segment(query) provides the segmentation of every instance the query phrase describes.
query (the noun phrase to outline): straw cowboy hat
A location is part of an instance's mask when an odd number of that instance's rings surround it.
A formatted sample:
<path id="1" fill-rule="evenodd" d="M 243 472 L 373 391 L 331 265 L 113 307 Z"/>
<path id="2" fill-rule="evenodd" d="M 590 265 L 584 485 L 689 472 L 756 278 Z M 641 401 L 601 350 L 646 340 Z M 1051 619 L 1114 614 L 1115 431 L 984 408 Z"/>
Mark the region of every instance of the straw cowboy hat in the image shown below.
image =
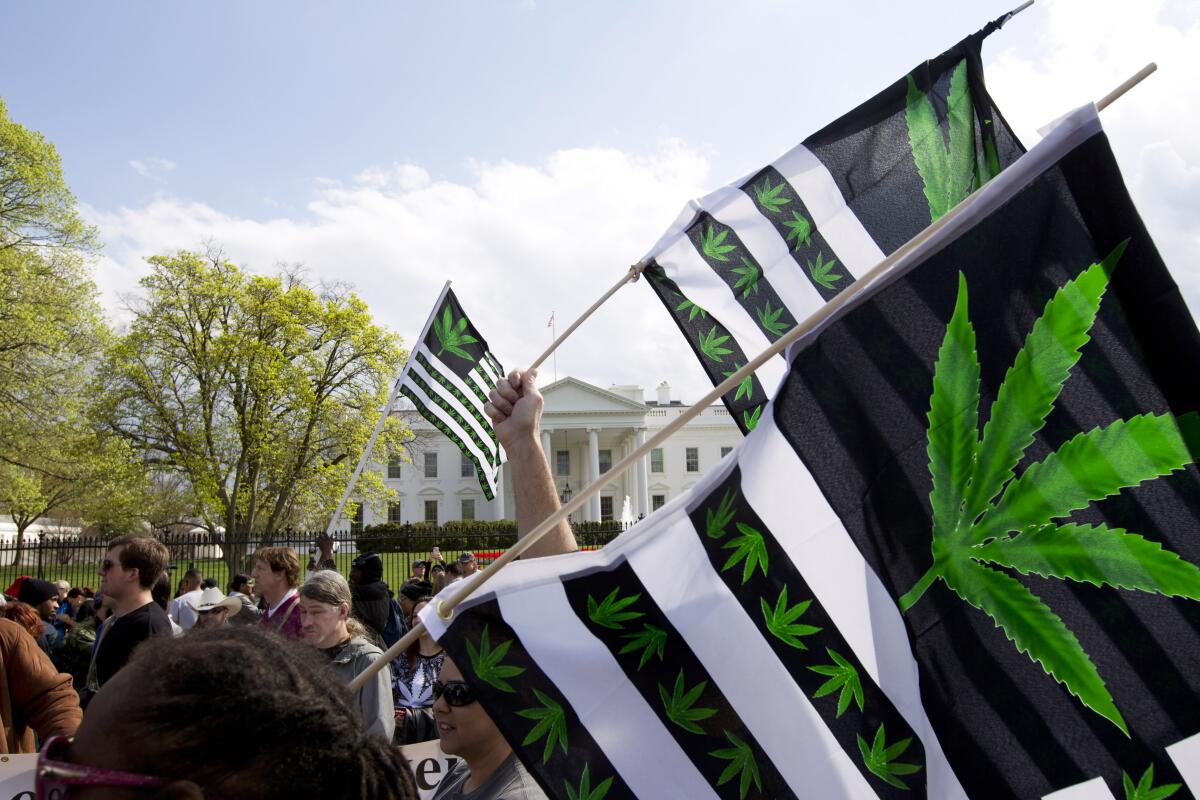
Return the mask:
<path id="1" fill-rule="evenodd" d="M 201 612 L 210 611 L 222 607 L 226 608 L 229 612 L 229 616 L 234 616 L 243 607 L 239 598 L 225 596 L 218 588 L 212 587 L 203 590 L 196 607 L 197 611 Z"/>

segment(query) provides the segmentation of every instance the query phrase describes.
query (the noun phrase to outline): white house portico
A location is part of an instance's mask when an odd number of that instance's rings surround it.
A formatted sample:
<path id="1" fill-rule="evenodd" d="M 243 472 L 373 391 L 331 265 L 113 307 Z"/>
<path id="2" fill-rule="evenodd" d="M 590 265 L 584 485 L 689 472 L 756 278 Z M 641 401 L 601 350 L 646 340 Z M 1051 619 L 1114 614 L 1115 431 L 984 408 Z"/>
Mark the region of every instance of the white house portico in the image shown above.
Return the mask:
<path id="1" fill-rule="evenodd" d="M 599 477 L 603 478 L 616 464 L 689 407 L 670 399 L 670 388 L 664 383 L 657 388 L 654 400 L 646 401 L 641 386 L 615 386 L 603 389 L 570 376 L 541 388 L 545 401 L 540 440 L 561 498 L 567 498 Z M 383 523 L 438 522 L 461 519 L 500 519 L 512 517 L 513 493 L 505 467 L 501 472 L 499 497 L 489 502 L 484 498 L 469 462 L 464 464 L 456 447 L 409 407 L 393 411 L 404 418 L 416 437 L 408 448 L 413 462 L 376 465 L 398 497 L 382 515 L 367 509 L 361 519 L 368 525 Z M 693 485 L 743 438 L 723 405 L 709 407 L 624 475 L 613 474 L 600 491 L 575 517 L 589 522 L 620 518 L 625 497 L 629 497 L 632 516 L 648 515 Z"/>

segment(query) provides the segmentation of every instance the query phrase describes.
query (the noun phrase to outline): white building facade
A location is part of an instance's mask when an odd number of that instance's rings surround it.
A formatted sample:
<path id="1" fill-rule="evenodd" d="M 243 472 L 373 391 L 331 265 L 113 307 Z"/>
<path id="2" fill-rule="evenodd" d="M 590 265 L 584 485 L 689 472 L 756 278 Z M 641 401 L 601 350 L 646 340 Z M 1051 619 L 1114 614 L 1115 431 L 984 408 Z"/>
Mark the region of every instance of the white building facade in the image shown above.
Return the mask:
<path id="1" fill-rule="evenodd" d="M 668 385 L 659 385 L 653 400 L 645 401 L 642 387 L 620 386 L 604 389 L 568 376 L 543 388 L 542 446 L 561 498 L 565 499 L 599 477 L 689 407 L 671 399 Z M 362 519 L 365 524 L 433 522 L 440 524 L 453 520 L 493 520 L 513 518 L 514 502 L 507 467 L 502 468 L 499 495 L 490 502 L 484 497 L 472 467 L 451 442 L 410 408 L 393 411 L 404 419 L 416 437 L 408 447 L 413 462 L 378 465 L 388 486 L 396 491 L 398 496 L 383 514 L 365 508 Z M 583 521 L 619 519 L 627 496 L 632 517 L 647 515 L 692 486 L 743 438 L 724 406 L 717 404 L 705 409 L 624 475 L 613 475 L 600 492 L 573 517 Z"/>

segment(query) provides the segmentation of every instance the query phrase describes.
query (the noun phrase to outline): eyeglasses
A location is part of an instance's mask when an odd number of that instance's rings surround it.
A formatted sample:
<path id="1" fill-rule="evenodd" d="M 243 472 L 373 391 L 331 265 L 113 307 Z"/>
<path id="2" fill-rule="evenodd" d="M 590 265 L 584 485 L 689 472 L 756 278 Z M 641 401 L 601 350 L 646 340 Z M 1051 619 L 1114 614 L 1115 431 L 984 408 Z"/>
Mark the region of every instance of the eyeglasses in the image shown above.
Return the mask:
<path id="1" fill-rule="evenodd" d="M 470 705 L 477 700 L 473 690 L 465 681 L 449 681 L 444 683 L 440 681 L 434 681 L 431 688 L 431 693 L 434 700 L 444 697 L 448 705 L 454 707 L 462 707 Z"/>
<path id="2" fill-rule="evenodd" d="M 158 777 L 74 764 L 65 760 L 71 744 L 69 737 L 55 736 L 46 741 L 39 754 L 35 782 L 36 800 L 66 800 L 70 795 L 70 786 L 95 786 L 141 788 L 159 787 L 168 784 L 167 780 Z"/>

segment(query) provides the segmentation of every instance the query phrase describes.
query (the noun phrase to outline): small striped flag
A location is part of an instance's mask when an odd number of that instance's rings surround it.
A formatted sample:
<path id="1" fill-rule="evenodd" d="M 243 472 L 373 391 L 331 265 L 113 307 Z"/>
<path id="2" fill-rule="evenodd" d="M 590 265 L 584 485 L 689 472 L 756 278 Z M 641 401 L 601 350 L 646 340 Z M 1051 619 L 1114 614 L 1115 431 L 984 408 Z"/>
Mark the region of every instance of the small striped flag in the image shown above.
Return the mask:
<path id="1" fill-rule="evenodd" d="M 488 501 L 496 496 L 498 475 L 503 455 L 491 421 L 484 412 L 490 390 L 504 377 L 504 369 L 489 349 L 487 342 L 469 320 L 452 290 L 447 285 L 398 381 L 399 392 L 410 400 L 422 416 L 453 442 L 473 465 L 481 487 Z"/>

